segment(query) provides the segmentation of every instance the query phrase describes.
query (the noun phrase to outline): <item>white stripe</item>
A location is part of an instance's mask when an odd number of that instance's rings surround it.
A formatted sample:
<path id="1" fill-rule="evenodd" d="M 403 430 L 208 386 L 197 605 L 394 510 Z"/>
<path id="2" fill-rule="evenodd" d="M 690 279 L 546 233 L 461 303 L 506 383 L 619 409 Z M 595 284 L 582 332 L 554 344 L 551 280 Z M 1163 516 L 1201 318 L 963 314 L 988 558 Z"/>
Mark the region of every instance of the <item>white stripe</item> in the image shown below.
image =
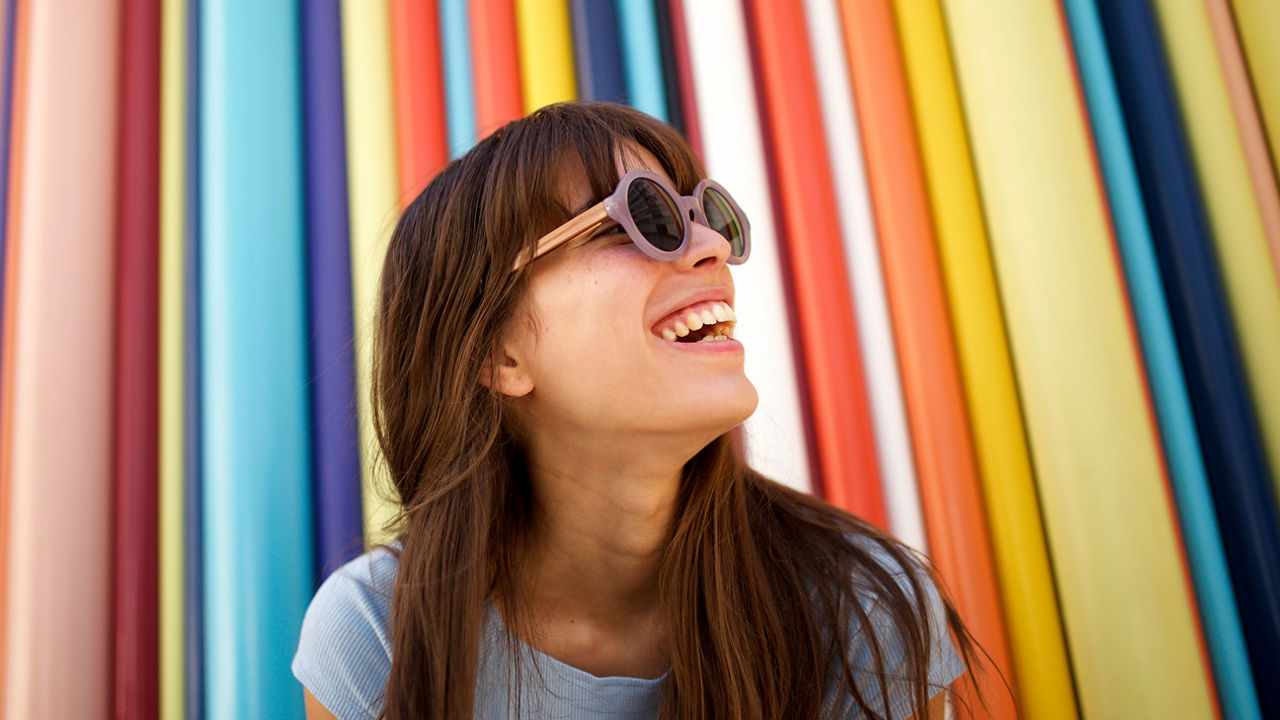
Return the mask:
<path id="1" fill-rule="evenodd" d="M 746 425 L 748 458 L 752 466 L 770 478 L 803 490 L 810 490 L 809 466 L 792 349 L 792 341 L 778 255 L 776 234 L 741 4 L 736 0 L 684 0 L 686 27 L 703 29 L 689 34 L 688 40 L 707 172 L 731 192 L 751 220 L 752 246 L 750 261 L 733 269 L 736 291 L 736 309 L 740 319 L 734 334 L 746 347 L 746 371 L 760 394 L 760 406 Z"/>
<path id="2" fill-rule="evenodd" d="M 902 541 L 922 551 L 927 549 L 909 432 L 907 424 L 879 254 L 876 233 L 860 143 L 860 131 L 856 116 L 838 10 L 832 0 L 806 0 L 805 7 L 812 51 L 820 89 L 822 110 L 844 241 L 847 270 L 854 297 L 862 359 L 864 363 L 890 528 Z"/>

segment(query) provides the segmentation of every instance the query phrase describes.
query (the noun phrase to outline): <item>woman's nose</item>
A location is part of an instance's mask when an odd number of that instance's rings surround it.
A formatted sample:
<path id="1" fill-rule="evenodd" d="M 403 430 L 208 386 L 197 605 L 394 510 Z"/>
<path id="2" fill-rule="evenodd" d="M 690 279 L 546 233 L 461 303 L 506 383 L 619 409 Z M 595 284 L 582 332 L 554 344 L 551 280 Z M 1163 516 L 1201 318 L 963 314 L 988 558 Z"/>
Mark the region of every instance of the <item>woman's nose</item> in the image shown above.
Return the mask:
<path id="1" fill-rule="evenodd" d="M 730 255 L 731 249 L 728 240 L 722 235 L 701 222 L 689 219 L 690 232 L 689 243 L 685 253 L 675 261 L 683 269 L 690 269 L 722 265 L 726 263 Z"/>

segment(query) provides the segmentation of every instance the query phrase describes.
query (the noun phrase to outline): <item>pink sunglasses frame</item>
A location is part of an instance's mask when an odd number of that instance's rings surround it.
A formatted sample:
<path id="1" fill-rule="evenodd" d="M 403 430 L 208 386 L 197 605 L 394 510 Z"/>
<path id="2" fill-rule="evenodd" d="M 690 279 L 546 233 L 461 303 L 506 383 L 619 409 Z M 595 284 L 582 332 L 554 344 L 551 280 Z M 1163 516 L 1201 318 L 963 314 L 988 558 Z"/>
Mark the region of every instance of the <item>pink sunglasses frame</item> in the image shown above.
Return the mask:
<path id="1" fill-rule="evenodd" d="M 703 194 L 709 188 L 713 189 L 727 201 L 742 226 L 743 236 L 743 250 L 740 256 L 730 255 L 727 262 L 731 264 L 742 264 L 750 254 L 750 225 L 747 217 L 735 200 L 721 185 L 710 179 L 701 180 L 691 195 L 681 195 L 664 179 L 652 171 L 640 168 L 629 171 L 621 178 L 614 192 L 599 202 L 540 238 L 531 257 L 517 259 L 512 271 L 516 271 L 565 243 L 588 236 L 595 232 L 610 220 L 618 224 L 641 251 L 655 259 L 667 261 L 680 257 L 688 249 L 693 221 L 709 227 L 702 203 Z M 658 186 L 675 205 L 683 230 L 681 243 L 675 250 L 665 251 L 652 244 L 639 230 L 632 218 L 628 198 L 631 184 L 638 180 L 647 180 Z"/>

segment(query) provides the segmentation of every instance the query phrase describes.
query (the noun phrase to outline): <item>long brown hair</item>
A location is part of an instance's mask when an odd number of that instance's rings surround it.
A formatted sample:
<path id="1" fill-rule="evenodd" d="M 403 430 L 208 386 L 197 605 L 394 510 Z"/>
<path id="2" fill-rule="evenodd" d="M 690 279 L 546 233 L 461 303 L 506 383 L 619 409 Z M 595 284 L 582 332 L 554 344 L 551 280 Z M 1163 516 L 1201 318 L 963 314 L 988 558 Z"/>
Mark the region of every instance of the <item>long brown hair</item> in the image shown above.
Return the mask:
<path id="1" fill-rule="evenodd" d="M 700 162 L 676 131 L 625 106 L 582 102 L 551 105 L 500 129 L 443 170 L 403 213 L 391 238 L 382 275 L 376 326 L 372 393 L 376 433 L 402 509 L 393 527 L 402 545 L 391 607 L 392 662 L 383 711 L 387 720 L 469 718 L 472 712 L 480 628 L 487 601 L 500 600 L 509 628 L 527 627 L 518 580 L 521 545 L 533 514 L 530 480 L 509 428 L 506 398 L 477 381 L 524 288 L 512 264 L 530 252 L 536 239 L 569 218 L 562 178 L 584 172 L 597 199 L 606 196 L 619 180 L 615 160 L 618 149 L 639 146 L 656 156 L 681 192 L 689 193 L 704 174 Z M 888 710 L 870 706 L 855 685 L 848 628 L 869 624 L 861 599 L 872 598 L 886 609 L 904 649 L 918 715 L 930 693 L 927 675 L 933 637 L 941 636 L 922 611 L 930 570 L 910 550 L 857 518 L 763 477 L 743 464 L 729 434 L 711 443 L 687 463 L 659 582 L 672 666 L 666 681 L 661 718 L 816 718 L 831 674 L 867 717 L 882 717 Z M 874 633 L 866 633 L 883 700 L 889 700 L 884 653 Z M 944 612 L 966 662 L 973 667 L 970 640 L 951 605 Z M 907 571 L 907 582 L 884 567 L 885 554 Z"/>

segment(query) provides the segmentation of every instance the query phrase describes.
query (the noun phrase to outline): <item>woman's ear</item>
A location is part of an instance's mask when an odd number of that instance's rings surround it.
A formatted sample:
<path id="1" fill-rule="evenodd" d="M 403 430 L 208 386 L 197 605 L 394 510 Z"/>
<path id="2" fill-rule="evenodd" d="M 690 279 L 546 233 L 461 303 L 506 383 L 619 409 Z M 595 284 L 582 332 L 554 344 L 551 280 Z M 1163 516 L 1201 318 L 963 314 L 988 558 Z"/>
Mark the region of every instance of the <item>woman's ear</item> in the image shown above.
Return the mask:
<path id="1" fill-rule="evenodd" d="M 508 347 L 505 342 L 496 346 L 486 359 L 481 369 L 479 382 L 487 387 L 510 397 L 523 397 L 533 390 L 534 384 L 526 364 L 520 360 L 520 353 L 513 348 Z"/>

